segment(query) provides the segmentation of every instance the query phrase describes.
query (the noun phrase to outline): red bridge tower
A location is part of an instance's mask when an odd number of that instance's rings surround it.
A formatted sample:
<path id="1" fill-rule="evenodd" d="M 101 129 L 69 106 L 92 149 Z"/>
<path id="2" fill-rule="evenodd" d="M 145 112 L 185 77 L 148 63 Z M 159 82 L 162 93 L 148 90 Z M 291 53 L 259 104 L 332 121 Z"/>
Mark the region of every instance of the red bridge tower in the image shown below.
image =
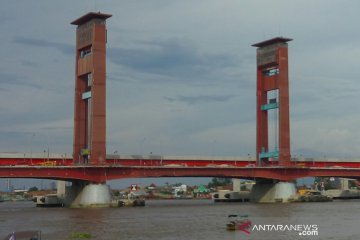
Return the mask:
<path id="1" fill-rule="evenodd" d="M 279 37 L 268 40 L 252 45 L 257 48 L 257 107 L 256 111 L 257 115 L 257 124 L 256 147 L 257 164 L 261 166 L 264 162 L 266 164 L 269 160 L 278 161 L 278 165 L 287 166 L 291 164 L 290 143 L 289 105 L 289 92 L 288 69 L 288 49 L 287 42 L 293 40 L 288 38 Z M 278 122 L 274 121 L 276 125 L 274 133 L 275 137 L 274 149 L 269 150 L 269 131 L 268 114 L 269 110 L 278 111 Z"/>
<path id="2" fill-rule="evenodd" d="M 96 165 L 102 162 L 106 159 L 106 21 L 111 15 L 107 14 L 90 12 L 70 23 L 77 26 L 76 35 L 76 54 L 75 77 L 75 97 L 74 120 L 74 133 L 73 154 L 74 162 L 79 163 Z"/>

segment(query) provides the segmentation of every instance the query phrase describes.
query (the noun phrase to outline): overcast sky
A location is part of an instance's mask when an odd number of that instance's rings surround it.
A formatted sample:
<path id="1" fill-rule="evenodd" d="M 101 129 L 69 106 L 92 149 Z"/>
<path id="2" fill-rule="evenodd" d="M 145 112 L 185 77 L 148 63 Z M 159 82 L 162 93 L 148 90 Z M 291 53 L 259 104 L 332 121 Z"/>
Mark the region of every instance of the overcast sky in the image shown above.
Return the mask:
<path id="1" fill-rule="evenodd" d="M 291 139 L 292 155 L 301 154 L 311 156 L 360 157 L 360 114 L 359 110 L 360 82 L 358 71 L 360 60 L 359 1 L 291 1 L 215 0 L 193 1 L 188 0 L 174 1 L 165 0 L 139 1 L 44 1 L 2 1 L 0 11 L 0 152 L 41 152 L 48 149 L 54 153 L 72 153 L 75 46 L 75 27 L 70 22 L 90 11 L 99 11 L 113 15 L 107 22 L 108 33 L 107 56 L 107 153 L 117 151 L 121 154 L 155 154 L 241 156 L 255 153 L 255 96 L 256 68 L 255 49 L 251 44 L 279 36 L 294 38 L 289 44 L 289 59 L 291 122 Z"/>

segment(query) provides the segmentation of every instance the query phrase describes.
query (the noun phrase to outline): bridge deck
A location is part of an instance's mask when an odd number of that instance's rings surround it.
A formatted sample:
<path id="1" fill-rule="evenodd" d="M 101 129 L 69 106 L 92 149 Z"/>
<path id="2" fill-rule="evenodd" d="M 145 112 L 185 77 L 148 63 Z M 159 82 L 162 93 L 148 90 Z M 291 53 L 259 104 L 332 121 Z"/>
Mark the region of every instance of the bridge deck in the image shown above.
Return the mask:
<path id="1" fill-rule="evenodd" d="M 318 176 L 348 177 L 355 178 L 360 178 L 360 168 L 346 168 L 324 167 L 283 167 L 279 166 L 267 167 L 199 167 L 177 166 L 114 166 L 110 165 L 96 166 L 84 166 L 4 166 L 0 167 L 0 178 L 33 178 L 58 179 L 71 181 L 76 180 L 83 180 L 93 182 L 105 182 L 110 180 L 126 178 L 163 177 L 225 177 L 249 179 L 261 178 L 276 179 L 283 181 L 287 181 L 303 177 Z"/>
<path id="2" fill-rule="evenodd" d="M 271 161 L 261 166 L 256 166 L 256 161 L 248 157 L 214 157 L 192 156 L 164 156 L 150 155 L 146 156 L 140 155 L 108 155 L 106 160 L 99 165 L 94 166 L 88 165 L 84 165 L 72 160 L 69 155 L 61 154 L 52 154 L 0 153 L 0 177 L 5 178 L 39 178 L 73 180 L 83 180 L 95 182 L 103 182 L 114 179 L 140 177 L 224 177 L 247 178 L 268 178 L 286 181 L 302 177 L 317 176 L 333 176 L 360 178 L 360 161 L 353 160 L 325 159 L 304 158 L 300 159 L 292 158 L 292 165 L 288 167 L 278 166 L 278 161 Z"/>

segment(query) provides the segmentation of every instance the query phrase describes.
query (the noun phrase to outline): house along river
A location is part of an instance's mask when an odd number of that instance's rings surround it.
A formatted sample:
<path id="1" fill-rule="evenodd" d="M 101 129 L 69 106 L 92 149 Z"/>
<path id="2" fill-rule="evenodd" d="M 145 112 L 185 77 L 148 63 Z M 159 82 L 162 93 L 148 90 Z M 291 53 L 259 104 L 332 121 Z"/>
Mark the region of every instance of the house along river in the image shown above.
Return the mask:
<path id="1" fill-rule="evenodd" d="M 91 233 L 91 239 L 108 240 L 125 239 L 148 240 L 162 240 L 202 239 L 211 240 L 272 239 L 276 240 L 315 239 L 328 239 L 341 240 L 360 239 L 360 200 L 339 201 L 320 203 L 265 204 L 243 203 L 214 203 L 210 200 L 155 200 L 146 202 L 147 206 L 140 208 L 84 209 L 50 208 L 36 208 L 32 202 L 6 202 L 0 203 L 0 240 L 12 231 L 37 230 L 42 230 L 42 239 L 63 240 L 71 239 L 71 233 Z M 243 230 L 226 231 L 227 216 L 230 214 L 247 214 L 252 226 Z"/>

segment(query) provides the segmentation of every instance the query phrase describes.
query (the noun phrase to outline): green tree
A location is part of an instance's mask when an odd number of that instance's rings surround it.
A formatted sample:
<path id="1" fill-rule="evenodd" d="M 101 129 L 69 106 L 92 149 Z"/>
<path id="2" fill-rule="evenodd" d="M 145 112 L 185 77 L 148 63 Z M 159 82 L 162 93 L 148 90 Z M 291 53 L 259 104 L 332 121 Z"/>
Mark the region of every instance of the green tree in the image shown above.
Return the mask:
<path id="1" fill-rule="evenodd" d="M 35 186 L 32 187 L 27 190 L 30 192 L 34 191 L 38 191 L 38 188 Z"/>
<path id="2" fill-rule="evenodd" d="M 231 178 L 218 178 L 214 177 L 216 178 L 212 178 L 211 182 L 208 185 L 209 188 L 216 188 L 216 187 L 228 185 L 232 183 L 232 182 Z"/>

